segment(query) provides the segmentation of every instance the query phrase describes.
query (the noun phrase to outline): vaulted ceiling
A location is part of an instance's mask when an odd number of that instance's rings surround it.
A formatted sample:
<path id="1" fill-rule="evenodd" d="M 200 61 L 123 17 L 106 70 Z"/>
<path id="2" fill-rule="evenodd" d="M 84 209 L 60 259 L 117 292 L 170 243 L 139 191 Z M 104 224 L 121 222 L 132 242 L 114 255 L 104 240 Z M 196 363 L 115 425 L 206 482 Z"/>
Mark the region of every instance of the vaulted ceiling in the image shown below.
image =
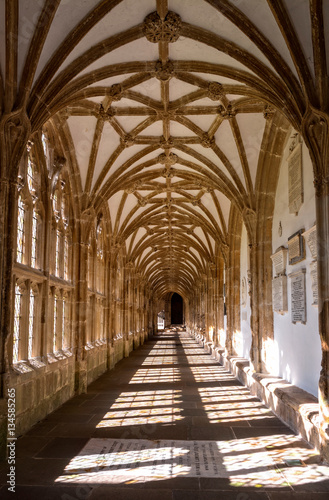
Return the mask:
<path id="1" fill-rule="evenodd" d="M 329 3 L 314 0 L 94 0 L 14 0 L 0 3 L 0 31 L 5 34 L 5 21 L 15 36 L 0 45 L 0 59 L 4 100 L 1 107 L 26 104 L 33 131 L 40 129 L 50 117 L 54 117 L 71 158 L 79 172 L 78 182 L 82 209 L 94 208 L 98 210 L 105 201 L 109 207 L 112 243 L 122 247 L 127 257 L 147 278 L 155 291 L 160 293 L 175 290 L 185 294 L 194 287 L 200 274 L 227 248 L 229 216 L 232 204 L 242 212 L 256 209 L 255 200 L 260 174 L 262 149 L 277 115 L 282 112 L 297 129 L 308 104 L 317 104 L 319 71 L 325 72 L 325 26 L 329 26 Z"/>

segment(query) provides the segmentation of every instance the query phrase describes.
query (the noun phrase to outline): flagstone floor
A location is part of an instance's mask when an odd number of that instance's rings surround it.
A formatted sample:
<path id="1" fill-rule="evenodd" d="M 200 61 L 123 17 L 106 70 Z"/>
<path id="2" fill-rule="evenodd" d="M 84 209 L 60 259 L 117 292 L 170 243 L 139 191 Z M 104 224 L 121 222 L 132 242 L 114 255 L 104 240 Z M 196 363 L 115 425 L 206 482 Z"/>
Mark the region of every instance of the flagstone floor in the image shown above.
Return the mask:
<path id="1" fill-rule="evenodd" d="M 311 449 L 229 373 L 184 332 L 172 329 L 154 337 L 107 373 L 89 386 L 87 394 L 78 396 L 67 402 L 17 441 L 16 494 L 9 492 L 6 485 L 7 463 L 0 468 L 0 498 L 56 500 L 260 500 L 329 500 L 329 468 L 321 464 L 317 453 Z"/>

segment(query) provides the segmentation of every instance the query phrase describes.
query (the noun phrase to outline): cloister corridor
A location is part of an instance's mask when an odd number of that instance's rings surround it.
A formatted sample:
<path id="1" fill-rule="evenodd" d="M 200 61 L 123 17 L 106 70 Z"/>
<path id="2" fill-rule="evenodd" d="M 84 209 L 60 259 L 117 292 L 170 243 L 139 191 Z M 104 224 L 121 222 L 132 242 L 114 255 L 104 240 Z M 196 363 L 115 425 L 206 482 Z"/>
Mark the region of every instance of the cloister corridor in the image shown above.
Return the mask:
<path id="1" fill-rule="evenodd" d="M 329 468 L 321 465 L 318 454 L 297 436 L 225 369 L 193 338 L 180 327 L 171 327 L 153 336 L 143 345 L 117 364 L 114 370 L 105 373 L 89 386 L 87 393 L 74 397 L 48 416 L 17 441 L 17 474 L 16 498 L 58 500 L 99 500 L 103 499 L 132 500 L 220 500 L 279 500 L 291 499 L 324 500 L 328 498 L 329 486 Z M 5 485 L 6 467 L 2 467 L 0 499 L 12 498 Z"/>

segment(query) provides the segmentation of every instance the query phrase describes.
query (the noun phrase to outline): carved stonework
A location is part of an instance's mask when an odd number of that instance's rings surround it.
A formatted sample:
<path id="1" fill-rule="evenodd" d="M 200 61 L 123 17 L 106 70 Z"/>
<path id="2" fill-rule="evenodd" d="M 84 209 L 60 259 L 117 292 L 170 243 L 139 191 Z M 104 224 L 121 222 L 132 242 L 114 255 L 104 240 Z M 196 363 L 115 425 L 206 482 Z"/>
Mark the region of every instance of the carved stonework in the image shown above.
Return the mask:
<path id="1" fill-rule="evenodd" d="M 164 63 L 161 61 L 157 61 L 156 65 L 155 66 L 155 77 L 162 81 L 167 81 L 173 76 L 174 72 L 174 65 L 172 61 L 166 61 L 168 62 Z"/>
<path id="2" fill-rule="evenodd" d="M 121 99 L 122 95 L 122 88 L 121 84 L 113 84 L 109 89 L 107 93 L 108 97 L 110 97 L 112 101 L 118 101 Z"/>
<path id="3" fill-rule="evenodd" d="M 220 83 L 216 82 L 210 82 L 208 86 L 208 90 L 207 97 L 214 101 L 220 100 L 224 95 L 223 87 Z"/>
<path id="4" fill-rule="evenodd" d="M 99 110 L 98 116 L 100 119 L 107 120 L 111 120 L 112 118 L 116 113 L 116 112 L 113 108 L 109 107 L 108 108 L 106 111 L 101 103 Z"/>
<path id="5" fill-rule="evenodd" d="M 223 118 L 227 118 L 230 119 L 236 116 L 236 112 L 233 108 L 231 104 L 229 104 L 226 108 L 222 105 L 219 106 L 217 111 Z"/>
<path id="6" fill-rule="evenodd" d="M 31 124 L 26 112 L 19 110 L 8 114 L 4 114 L 0 122 L 0 143 L 2 152 L 6 151 L 6 163 L 12 178 L 16 182 L 19 162 L 24 152 L 28 138 L 29 138 L 31 130 Z"/>
<path id="7" fill-rule="evenodd" d="M 138 205 L 142 207 L 145 207 L 147 203 L 147 202 L 144 198 L 140 198 L 138 201 Z"/>
<path id="8" fill-rule="evenodd" d="M 215 144 L 215 140 L 214 137 L 211 137 L 207 134 L 209 133 L 204 133 L 201 139 L 201 145 L 206 148 L 210 148 L 211 147 Z"/>
<path id="9" fill-rule="evenodd" d="M 172 153 L 171 153 L 168 155 L 166 155 L 165 153 L 161 153 L 158 158 L 158 162 L 161 164 L 172 165 L 176 163 L 178 158 L 176 154 Z"/>
<path id="10" fill-rule="evenodd" d="M 126 134 L 121 140 L 122 145 L 125 147 L 129 147 L 133 145 L 134 143 L 134 139 L 130 134 Z"/>
<path id="11" fill-rule="evenodd" d="M 143 26 L 143 32 L 148 41 L 152 43 L 165 42 L 171 43 L 177 41 L 180 35 L 182 24 L 181 19 L 179 15 L 169 10 L 164 20 L 162 20 L 157 12 L 154 12 L 150 14 L 145 18 Z"/>
<path id="12" fill-rule="evenodd" d="M 171 148 L 174 144 L 174 142 L 172 138 L 170 136 L 167 141 L 164 136 L 161 136 L 160 141 L 159 143 L 161 148 L 166 149 L 167 149 Z"/>
<path id="13" fill-rule="evenodd" d="M 162 176 L 165 178 L 172 178 L 174 175 L 174 169 L 170 168 L 167 168 L 162 171 Z"/>
<path id="14" fill-rule="evenodd" d="M 275 110 L 271 105 L 267 104 L 264 107 L 263 115 L 266 120 L 268 120 L 274 116 Z"/>

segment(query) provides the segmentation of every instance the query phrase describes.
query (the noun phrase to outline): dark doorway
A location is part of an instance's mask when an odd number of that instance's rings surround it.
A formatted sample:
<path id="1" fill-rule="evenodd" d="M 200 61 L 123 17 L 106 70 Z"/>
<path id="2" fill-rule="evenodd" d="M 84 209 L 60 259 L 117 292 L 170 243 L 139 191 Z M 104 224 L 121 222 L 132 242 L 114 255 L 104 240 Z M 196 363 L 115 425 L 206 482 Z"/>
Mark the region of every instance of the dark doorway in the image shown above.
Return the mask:
<path id="1" fill-rule="evenodd" d="M 182 297 L 178 294 L 174 293 L 171 299 L 171 324 L 183 324 L 183 301 Z"/>

